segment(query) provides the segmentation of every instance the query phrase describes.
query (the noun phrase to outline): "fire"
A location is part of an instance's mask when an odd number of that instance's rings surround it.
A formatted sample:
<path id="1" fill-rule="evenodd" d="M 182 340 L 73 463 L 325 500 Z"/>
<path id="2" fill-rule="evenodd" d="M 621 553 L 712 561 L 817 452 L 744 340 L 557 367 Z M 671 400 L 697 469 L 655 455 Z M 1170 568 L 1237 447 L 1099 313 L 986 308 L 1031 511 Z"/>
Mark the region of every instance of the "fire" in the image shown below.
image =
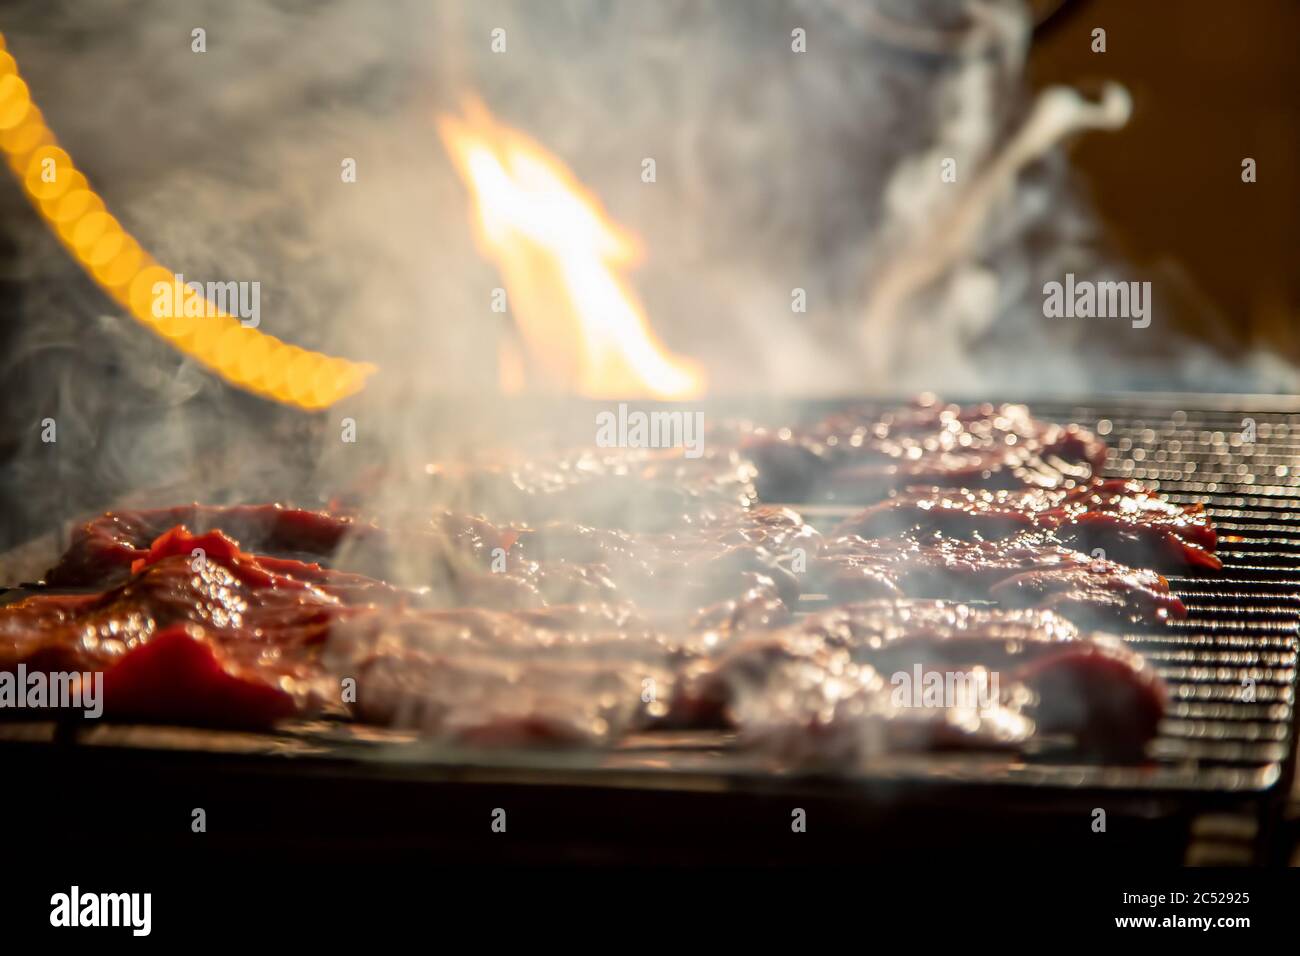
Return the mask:
<path id="1" fill-rule="evenodd" d="M 453 162 L 472 193 L 476 240 L 481 253 L 496 264 L 504 279 L 511 314 L 528 353 L 527 366 L 542 387 L 598 398 L 631 397 L 686 398 L 702 394 L 706 381 L 699 364 L 668 352 L 656 338 L 639 300 L 622 275 L 642 260 L 644 253 L 637 238 L 615 222 L 565 165 L 530 138 L 497 122 L 480 103 L 469 102 L 462 116 L 441 115 L 437 126 Z M 519 391 L 526 375 L 521 357 L 506 350 L 501 363 L 502 388 Z"/>

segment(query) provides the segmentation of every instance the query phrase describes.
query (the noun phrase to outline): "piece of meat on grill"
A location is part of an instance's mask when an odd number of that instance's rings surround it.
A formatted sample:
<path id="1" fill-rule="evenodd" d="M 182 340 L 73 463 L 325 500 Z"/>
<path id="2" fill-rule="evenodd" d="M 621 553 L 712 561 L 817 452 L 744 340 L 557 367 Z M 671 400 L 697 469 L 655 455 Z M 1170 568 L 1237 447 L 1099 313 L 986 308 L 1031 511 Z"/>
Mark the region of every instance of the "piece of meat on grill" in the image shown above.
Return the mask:
<path id="1" fill-rule="evenodd" d="M 1086 552 L 1102 551 L 1106 557 L 1135 566 L 1174 570 L 1222 568 L 1222 562 L 1213 554 L 1218 540 L 1202 505 L 1177 506 L 1146 490 L 1140 483 L 1131 480 L 1098 479 L 1069 489 L 1032 489 L 1012 490 L 917 488 L 907 489 L 845 520 L 831 535 L 872 538 L 904 533 L 940 533 L 949 537 L 999 540 L 1026 531 L 1051 531 L 1060 543 Z"/>
<path id="2" fill-rule="evenodd" d="M 1106 447 L 1094 434 L 1076 425 L 1056 425 L 1035 420 L 1024 405 L 986 404 L 962 407 L 924 399 L 913 405 L 889 410 L 851 409 L 836 412 L 809 426 L 775 429 L 741 426 L 738 447 L 756 463 L 759 496 L 766 501 L 806 501 L 822 499 L 870 504 L 895 490 L 913 485 L 978 488 L 1058 488 L 1091 478 L 1105 463 Z"/>
<path id="3" fill-rule="evenodd" d="M 686 616 L 700 609 L 728 605 L 749 617 L 752 605 L 761 604 L 774 612 L 778 601 L 793 603 L 799 597 L 799 580 L 781 564 L 781 558 L 760 545 L 705 542 L 696 547 L 678 543 L 669 550 L 620 532 L 602 532 L 570 525 L 562 534 L 581 545 L 562 557 L 564 549 L 537 547 L 534 533 L 520 529 L 517 543 L 484 561 L 452 551 L 399 557 L 396 564 L 384 564 L 375 570 L 382 576 L 420 590 L 418 602 L 430 606 L 484 606 L 504 608 L 526 608 L 560 604 L 629 602 L 661 616 Z"/>
<path id="4" fill-rule="evenodd" d="M 328 679 L 314 662 L 331 623 L 352 610 L 317 586 L 263 568 L 252 558 L 214 552 L 211 559 L 197 561 L 188 554 L 158 555 L 125 582 L 99 595 L 36 595 L 0 608 L 0 670 L 12 671 L 21 663 L 31 671 L 96 671 L 104 673 L 104 715 L 113 718 L 135 717 L 232 726 L 260 726 L 304 709 L 315 709 L 332 696 Z"/>
<path id="5" fill-rule="evenodd" d="M 578 563 L 562 558 L 507 561 L 506 568 L 543 576 L 554 575 L 566 568 L 598 567 L 608 578 L 613 593 L 647 607 L 665 610 L 698 608 L 714 602 L 733 599 L 752 586 L 756 578 L 765 578 L 773 591 L 789 603 L 797 600 L 800 589 L 799 579 L 781 563 L 782 558 L 759 545 L 713 545 L 698 548 L 660 549 L 651 544 L 630 540 L 600 556 L 595 564 Z M 573 603 L 578 597 L 564 598 L 562 589 L 554 586 L 542 593 L 553 603 Z M 521 551 L 528 554 L 526 543 Z"/>
<path id="6" fill-rule="evenodd" d="M 51 585 L 105 587 L 125 580 L 132 567 L 178 519 L 196 531 L 220 530 L 262 556 L 266 567 L 278 561 L 296 562 L 296 577 L 311 579 L 351 603 L 379 600 L 385 594 L 436 606 L 484 605 L 511 609 L 575 603 L 637 601 L 664 612 L 691 613 L 703 607 L 727 604 L 750 621 L 777 609 L 756 610 L 770 599 L 755 590 L 760 584 L 789 603 L 798 598 L 799 582 L 782 566 L 780 549 L 815 546 L 817 534 L 794 513 L 783 509 L 730 507 L 692 520 L 671 533 L 643 534 L 552 521 L 537 530 L 495 526 L 483 518 L 440 512 L 427 523 L 394 531 L 353 517 L 266 505 L 222 508 L 192 505 L 151 511 L 109 512 L 79 526 L 66 553 L 45 578 Z M 315 562 L 328 562 L 327 572 Z"/>
<path id="7" fill-rule="evenodd" d="M 1013 607 L 1050 607 L 1066 612 L 1079 623 L 1157 623 L 1187 616 L 1181 600 L 1170 592 L 1167 581 L 1154 571 L 1136 569 L 1064 547 L 1045 534 L 1030 531 L 1002 541 L 967 541 L 936 535 L 922 536 L 903 535 L 870 539 L 848 536 L 828 541 L 810 565 L 807 591 L 828 594 L 835 602 L 899 596 L 961 600 L 995 600 Z"/>
<path id="8" fill-rule="evenodd" d="M 417 731 L 424 735 L 463 745 L 481 747 L 600 746 L 618 738 L 637 722 L 646 688 L 654 687 L 657 672 L 661 687 L 671 686 L 666 671 L 633 670 L 624 664 L 591 659 L 555 661 L 539 656 L 523 660 L 461 654 L 446 656 L 434 654 L 415 657 L 388 654 L 368 660 L 357 671 L 357 717 L 369 723 Z"/>
<path id="9" fill-rule="evenodd" d="M 274 674 L 248 668 L 222 644 L 212 641 L 204 627 L 177 624 L 165 627 L 129 651 L 103 672 L 103 714 L 113 719 L 163 723 L 261 729 L 302 712 L 301 688 L 286 689 L 284 685 L 299 678 L 293 673 Z M 322 680 L 313 672 L 310 676 L 313 683 L 320 684 Z"/>
<path id="10" fill-rule="evenodd" d="M 759 583 L 791 605 L 799 598 L 800 582 L 786 566 L 790 556 L 802 548 L 805 554 L 819 546 L 821 536 L 790 509 L 757 506 L 751 509 L 735 509 L 696 520 L 672 532 L 640 533 L 551 521 L 532 528 L 520 528 L 506 560 L 506 568 L 534 568 L 544 575 L 569 566 L 600 568 L 620 597 L 659 610 L 687 610 L 740 599 Z M 579 594 L 566 600 L 553 588 L 543 592 L 551 603 L 571 603 L 584 597 Z M 586 599 L 609 597 L 588 595 Z"/>
<path id="11" fill-rule="evenodd" d="M 944 673 L 982 667 L 1014 685 L 1023 683 L 1036 694 L 1028 709 L 1041 733 L 1069 733 L 1087 750 L 1109 753 L 1133 753 L 1154 735 L 1165 708 L 1164 685 L 1144 659 L 1111 634 L 1081 630 L 1071 619 L 1053 611 L 1034 608 L 988 608 L 936 601 L 884 601 L 845 606 L 810 616 L 797 627 L 803 634 L 849 650 L 855 659 L 866 660 L 884 674 L 893 675 L 913 668 Z"/>
<path id="12" fill-rule="evenodd" d="M 565 563 L 540 567 L 535 563 L 503 560 L 518 533 L 466 516 L 437 515 L 428 527 L 403 530 L 399 535 L 350 517 L 269 505 L 221 507 L 191 506 L 135 512 L 110 512 L 79 527 L 61 561 L 45 576 L 48 584 L 64 587 L 103 587 L 122 582 L 157 543 L 169 537 L 191 549 L 205 546 L 241 548 L 231 537 L 241 533 L 270 553 L 259 553 L 260 567 L 285 569 L 293 578 L 312 582 L 349 603 L 409 601 L 446 605 L 482 603 L 508 607 L 531 607 L 553 602 L 613 599 L 617 588 L 600 567 Z M 195 536 L 187 525 L 169 526 L 164 523 L 176 518 L 189 520 L 207 532 Z M 352 570 L 277 556 L 287 554 L 314 557 Z M 493 570 L 493 549 L 503 557 L 498 570 Z M 738 583 L 733 594 L 744 590 Z M 403 583 L 389 584 L 388 577 Z"/>
<path id="13" fill-rule="evenodd" d="M 615 528 L 601 528 L 561 521 L 550 521 L 517 529 L 517 539 L 512 552 L 539 561 L 558 560 L 612 564 L 650 554 L 656 559 L 671 560 L 704 552 L 719 553 L 731 548 L 762 548 L 773 555 L 786 555 L 798 547 L 810 552 L 818 547 L 822 536 L 795 511 L 786 507 L 757 505 L 749 508 L 732 508 L 695 517 L 674 530 L 656 533 L 637 533 Z"/>
<path id="14" fill-rule="evenodd" d="M 414 730 L 426 735 L 461 744 L 515 746 L 603 745 L 630 730 L 647 728 L 666 718 L 678 667 L 706 656 L 747 630 L 787 622 L 790 615 L 769 584 L 757 587 L 759 598 L 745 597 L 701 610 L 685 627 L 681 617 L 609 605 L 585 605 L 506 612 L 481 608 L 364 613 L 341 621 L 330 634 L 323 660 L 331 673 L 352 676 L 357 682 L 356 717 L 365 721 Z"/>
<path id="15" fill-rule="evenodd" d="M 245 553 L 235 541 L 218 530 L 195 536 L 182 526 L 164 532 L 129 565 L 132 573 L 140 572 L 168 557 L 185 557 L 193 569 L 211 561 L 227 567 L 252 587 L 275 589 L 288 593 L 303 590 L 317 591 L 342 605 L 391 607 L 489 606 L 501 610 L 535 610 L 534 619 L 543 619 L 545 611 L 572 618 L 574 608 L 601 608 L 602 623 L 612 625 L 612 614 L 622 621 L 653 622 L 659 626 L 728 632 L 745 627 L 775 626 L 789 619 L 786 601 L 794 577 L 763 556 L 760 549 L 729 545 L 717 551 L 688 552 L 660 561 L 659 576 L 647 565 L 646 580 L 621 590 L 608 578 L 605 566 L 563 561 L 506 563 L 498 573 L 463 566 L 454 570 L 457 601 L 448 601 L 446 595 L 397 587 L 365 576 L 292 559 Z M 621 572 L 631 579 L 636 568 L 622 567 Z M 772 570 L 782 575 L 780 586 L 771 578 Z M 641 607 L 630 598 L 637 595 L 645 599 Z"/>
<path id="16" fill-rule="evenodd" d="M 1083 632 L 1053 612 L 978 608 L 953 603 L 903 600 L 866 602 L 832 609 L 785 629 L 742 637 L 713 659 L 691 664 L 679 681 L 672 714 L 702 723 L 717 721 L 736 727 L 744 738 L 778 750 L 783 757 L 817 761 L 861 758 L 896 749 L 1019 746 L 1035 733 L 1070 736 L 1079 749 L 1098 756 L 1136 760 L 1155 733 L 1166 705 L 1163 684 L 1143 659 L 1110 635 Z"/>
<path id="17" fill-rule="evenodd" d="M 715 514 L 727 514 L 755 503 L 754 465 L 733 449 L 708 450 L 699 458 L 687 458 L 681 448 L 663 449 L 590 449 L 520 461 L 482 462 L 464 461 L 431 463 L 425 468 L 432 507 L 483 515 L 501 524 L 537 524 L 555 520 L 592 526 L 642 532 L 672 531 Z"/>
<path id="18" fill-rule="evenodd" d="M 171 527 L 183 526 L 197 535 L 218 529 L 250 552 L 266 555 L 329 561 L 366 574 L 396 553 L 458 554 L 486 561 L 494 548 L 508 548 L 518 535 L 511 529 L 499 528 L 480 518 L 447 513 L 436 515 L 426 527 L 406 528 L 399 534 L 350 515 L 285 507 L 279 504 L 222 506 L 192 504 L 166 508 L 108 512 L 90 519 L 74 529 L 70 543 L 57 565 L 44 576 L 49 585 L 61 587 L 106 587 L 126 579 L 132 563 L 145 556 L 154 541 Z"/>
<path id="19" fill-rule="evenodd" d="M 217 532 L 194 538 L 175 528 L 135 562 L 130 580 L 100 595 L 34 597 L 0 608 L 0 669 L 104 671 L 106 716 L 258 727 L 288 715 L 343 710 L 358 718 L 471 745 L 599 745 L 663 719 L 699 727 L 726 707 L 749 738 L 784 756 L 806 750 L 839 756 L 873 752 L 874 747 L 1012 745 L 1025 740 L 1033 727 L 1020 692 L 956 707 L 904 707 L 882 690 L 886 665 L 976 662 L 985 667 L 1012 666 L 1032 657 L 1037 669 L 1024 686 L 1060 686 L 1062 702 L 1102 684 L 1122 702 L 1129 660 L 1112 648 L 1071 643 L 1069 663 L 1049 667 L 1050 655 L 1016 650 L 1022 645 L 1068 644 L 1076 632 L 1054 617 L 1036 612 L 959 611 L 930 601 L 869 605 L 814 617 L 759 638 L 753 630 L 715 623 L 693 631 L 663 627 L 630 608 L 595 604 L 525 610 L 431 610 L 398 603 L 348 604 L 330 592 L 336 573 L 288 559 L 262 559 L 242 552 Z M 1078 724 L 1077 707 L 1063 707 L 1061 718 L 1035 715 L 1038 724 L 1111 746 L 1088 703 L 1088 724 Z M 355 681 L 355 700 L 339 693 L 348 677 Z M 943 656 L 932 649 L 960 645 L 962 653 Z M 683 668 L 694 691 L 678 691 Z"/>
<path id="20" fill-rule="evenodd" d="M 364 720 L 390 719 L 418 726 L 425 732 L 476 742 L 519 742 L 519 735 L 535 734 L 539 742 L 597 742 L 626 728 L 620 713 L 649 721 L 663 708 L 672 684 L 671 663 L 700 657 L 741 629 L 783 623 L 789 615 L 768 579 L 755 579 L 749 591 L 718 605 L 672 620 L 670 627 L 630 605 L 590 604 L 517 610 L 442 610 L 413 606 L 407 595 L 377 581 L 367 594 L 360 576 L 287 559 L 248 555 L 218 531 L 197 537 L 178 527 L 163 534 L 133 566 L 129 579 L 101 594 L 33 596 L 0 608 L 0 669 L 103 671 L 106 716 L 232 726 L 262 726 L 289 715 L 349 711 Z M 384 701 L 385 693 L 414 693 L 417 687 L 446 697 L 421 710 L 411 701 Z M 340 691 L 349 676 L 362 687 L 357 708 L 348 708 Z M 634 676 L 636 694 L 612 701 L 608 698 Z M 511 696 L 511 686 L 533 696 L 531 717 L 520 695 Z M 555 686 L 544 694 L 543 679 Z"/>
<path id="21" fill-rule="evenodd" d="M 474 609 L 365 615 L 342 622 L 331 634 L 323 657 L 330 672 L 356 680 L 355 717 L 365 722 L 404 729 L 456 743 L 480 746 L 565 746 L 606 744 L 631 729 L 647 726 L 666 712 L 673 685 L 673 662 L 698 657 L 709 648 L 707 635 L 659 631 L 639 620 L 615 620 L 595 607 L 529 612 L 506 612 Z"/>
<path id="22" fill-rule="evenodd" d="M 70 543 L 57 564 L 46 573 L 45 582 L 56 587 L 105 587 L 122 582 L 131 573 L 132 565 L 146 557 L 154 543 L 168 531 L 179 526 L 198 536 L 216 529 L 262 553 L 277 554 L 324 555 L 332 552 L 356 523 L 351 517 L 274 505 L 212 506 L 190 504 L 164 508 L 110 511 L 87 520 L 73 530 Z"/>

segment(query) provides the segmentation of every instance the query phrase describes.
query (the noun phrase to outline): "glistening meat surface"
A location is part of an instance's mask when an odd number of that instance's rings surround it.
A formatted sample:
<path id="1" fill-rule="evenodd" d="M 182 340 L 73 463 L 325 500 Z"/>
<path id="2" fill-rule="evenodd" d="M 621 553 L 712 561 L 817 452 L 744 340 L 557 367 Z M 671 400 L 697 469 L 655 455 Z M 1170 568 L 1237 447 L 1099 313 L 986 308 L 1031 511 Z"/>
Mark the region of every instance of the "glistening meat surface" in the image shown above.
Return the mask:
<path id="1" fill-rule="evenodd" d="M 378 581 L 362 588 L 360 576 L 288 559 L 249 555 L 219 531 L 196 537 L 179 527 L 165 532 L 131 567 L 129 579 L 101 594 L 36 596 L 0 608 L 0 669 L 104 671 L 107 716 L 258 727 L 289 715 L 333 711 L 469 742 L 599 742 L 624 731 L 633 716 L 654 716 L 658 691 L 666 697 L 672 685 L 671 662 L 702 654 L 736 629 L 770 623 L 748 616 L 776 613 L 766 592 L 752 599 L 748 592 L 699 613 L 693 627 L 677 622 L 674 630 L 662 630 L 628 605 L 590 604 L 519 611 L 435 610 L 411 606 L 402 593 Z M 347 677 L 356 682 L 358 693 L 352 701 L 340 692 Z"/>
<path id="2" fill-rule="evenodd" d="M 679 450 L 607 450 L 444 463 L 426 469 L 427 506 L 386 517 L 263 506 L 177 508 L 108 514 L 87 523 L 49 577 L 51 583 L 101 589 L 94 595 L 34 598 L 0 609 L 0 665 L 105 671 L 108 716 L 264 727 L 287 715 L 334 714 L 466 745 L 611 745 L 630 731 L 729 726 L 750 746 L 799 764 L 851 763 L 890 750 L 1077 745 L 1082 752 L 1137 760 L 1163 709 L 1161 683 L 1120 641 L 1071 625 L 1100 620 L 1153 624 L 1186 612 L 1159 574 L 1119 563 L 1212 569 L 1215 537 L 1203 512 L 1163 502 L 1137 484 L 1094 479 L 1106 448 L 1085 428 L 1041 423 L 1017 405 L 951 406 L 929 400 L 883 412 L 849 409 L 803 429 L 714 429 L 703 459 L 689 459 Z M 824 539 L 794 511 L 756 502 L 755 480 L 773 500 L 881 501 Z M 854 602 L 792 623 L 790 610 L 803 592 Z M 896 696 L 899 673 L 957 697 Z M 995 609 L 918 598 L 996 601 Z M 981 697 L 979 680 L 997 676 L 1001 685 Z"/>
<path id="3" fill-rule="evenodd" d="M 921 536 L 903 535 L 870 539 L 848 536 L 827 541 L 810 568 L 808 589 L 823 592 L 838 602 L 894 596 L 998 601 L 1011 606 L 1054 607 L 1081 621 L 1152 623 L 1186 616 L 1186 608 L 1158 573 L 1132 568 L 1059 545 L 1048 535 L 1030 531 L 1002 541 L 966 541 L 937 535 Z"/>
<path id="4" fill-rule="evenodd" d="M 99 595 L 35 597 L 0 609 L 0 666 L 105 671 L 105 713 L 110 716 L 259 727 L 287 715 L 337 711 L 360 720 L 409 729 L 463 745 L 605 745 L 629 730 L 665 724 L 696 727 L 731 721 L 749 743 L 788 760 L 857 759 L 883 748 L 1018 746 L 1038 731 L 1060 732 L 1107 753 L 1118 752 L 1119 726 L 1143 740 L 1158 708 L 1158 682 L 1117 642 L 1083 634 L 1063 619 L 1038 611 L 979 610 L 935 602 L 875 602 L 834 610 L 777 630 L 738 626 L 729 618 L 665 627 L 625 606 L 583 605 L 518 611 L 420 608 L 401 600 L 358 602 L 356 576 L 288 559 L 250 556 L 217 531 L 197 537 L 175 528 L 157 539 L 124 583 Z M 893 696 L 889 670 L 909 666 L 931 672 L 958 667 L 1010 673 L 1010 683 L 992 699 L 905 706 Z M 350 677 L 355 696 L 340 693 Z"/>
<path id="5" fill-rule="evenodd" d="M 1218 538 L 1202 505 L 1177 506 L 1147 491 L 1140 483 L 1128 480 L 1098 479 L 1067 489 L 988 490 L 982 489 L 908 488 L 844 521 L 831 536 L 856 535 L 867 539 L 902 533 L 939 533 L 951 537 L 999 540 L 1027 531 L 1049 531 L 1062 544 L 1087 552 L 1100 550 L 1111 559 L 1132 565 L 1174 570 L 1199 569 L 1218 570 L 1223 564 L 1214 554 Z"/>
<path id="6" fill-rule="evenodd" d="M 665 615 L 691 614 L 700 609 L 746 617 L 779 615 L 781 602 L 797 598 L 798 582 L 780 563 L 780 554 L 796 545 L 815 542 L 817 533 L 785 509 L 729 506 L 682 522 L 674 531 L 648 535 L 551 521 L 536 529 L 495 525 L 479 517 L 447 513 L 397 531 L 352 516 L 274 506 L 189 507 L 106 513 L 77 527 L 68 550 L 45 578 L 51 585 L 104 587 L 124 580 L 134 563 L 147 555 L 154 539 L 177 522 L 199 531 L 218 530 L 262 553 L 263 564 L 310 558 L 297 564 L 297 577 L 314 575 L 307 563 L 329 562 L 331 592 L 359 600 L 404 599 L 433 606 L 479 606 L 519 608 L 586 602 L 640 602 Z"/>
<path id="7" fill-rule="evenodd" d="M 978 488 L 1058 488 L 1091 478 L 1105 463 L 1106 447 L 1094 434 L 1076 425 L 1057 425 L 1034 420 L 1025 406 L 1008 404 L 961 407 L 927 399 L 914 404 L 881 412 L 868 409 L 838 411 L 811 425 L 790 428 L 740 427 L 738 441 L 742 453 L 752 458 L 758 470 L 758 492 L 765 501 L 807 501 L 819 499 L 863 503 L 879 501 L 892 491 L 912 485 Z"/>
<path id="8" fill-rule="evenodd" d="M 1166 703 L 1163 684 L 1141 657 L 1110 635 L 1083 632 L 1052 612 L 979 608 L 942 602 L 880 601 L 843 606 L 769 634 L 750 634 L 734 642 L 715 659 L 692 665 L 680 682 L 676 710 L 699 721 L 718 720 L 790 758 L 813 763 L 867 758 L 883 750 L 928 747 L 1020 745 L 1036 732 L 1068 735 L 1083 749 L 1108 756 L 1134 758 L 1155 733 Z M 905 686 L 918 674 L 922 679 L 963 677 L 965 690 L 956 700 L 928 701 Z M 993 694 L 971 692 L 977 686 L 997 688 Z"/>
<path id="9" fill-rule="evenodd" d="M 332 621 L 350 612 L 341 600 L 311 583 L 269 569 L 234 549 L 222 547 L 216 534 L 200 538 L 211 550 L 211 559 L 197 560 L 189 554 L 159 552 L 144 560 L 125 582 L 101 594 L 35 596 L 0 608 L 0 669 L 12 670 L 19 664 L 46 671 L 98 671 L 104 673 L 105 715 L 116 718 L 136 717 L 232 726 L 262 726 L 274 720 L 318 707 L 335 694 L 315 661 Z"/>
<path id="10" fill-rule="evenodd" d="M 661 532 L 679 529 L 714 514 L 728 514 L 757 501 L 753 465 L 734 449 L 710 448 L 699 458 L 687 458 L 682 448 L 658 449 L 584 450 L 523 460 L 472 462 L 434 462 L 425 467 L 431 506 L 481 514 L 496 522 L 537 524 L 552 521 L 567 521 L 591 526 L 641 532 Z"/>
<path id="11" fill-rule="evenodd" d="M 221 506 L 191 504 L 166 508 L 107 512 L 91 519 L 74 529 L 69 546 L 45 578 L 49 584 L 61 587 L 107 586 L 125 579 L 132 563 L 145 556 L 154 541 L 167 530 L 180 525 L 197 534 L 218 530 L 241 543 L 243 547 L 257 554 L 349 563 L 354 571 L 368 572 L 396 551 L 471 556 L 485 560 L 493 548 L 510 546 L 517 534 L 474 517 L 440 514 L 423 526 L 393 532 L 351 515 L 286 507 L 278 504 Z"/>

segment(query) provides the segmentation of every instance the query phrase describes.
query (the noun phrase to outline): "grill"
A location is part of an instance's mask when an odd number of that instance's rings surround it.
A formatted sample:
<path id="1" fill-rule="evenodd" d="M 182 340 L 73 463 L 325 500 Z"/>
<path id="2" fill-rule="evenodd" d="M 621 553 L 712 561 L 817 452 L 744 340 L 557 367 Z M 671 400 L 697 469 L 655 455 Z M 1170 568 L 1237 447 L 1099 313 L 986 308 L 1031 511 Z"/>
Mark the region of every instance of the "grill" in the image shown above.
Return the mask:
<path id="1" fill-rule="evenodd" d="M 1169 579 L 1190 610 L 1189 619 L 1123 637 L 1153 662 L 1170 687 L 1170 711 L 1143 767 L 1068 761 L 1047 747 L 1022 757 L 990 755 L 898 755 L 846 778 L 801 776 L 734 747 L 726 734 L 640 734 L 608 754 L 470 753 L 438 749 L 405 735 L 329 723 L 305 723 L 274 735 L 124 726 L 61 728 L 51 725 L 0 725 L 10 756 L 32 760 L 34 773 L 71 780 L 80 769 L 140 767 L 156 788 L 138 796 L 149 807 L 170 786 L 215 789 L 249 829 L 283 838 L 287 828 L 310 826 L 300 814 L 275 826 L 266 821 L 268 793 L 320 796 L 319 781 L 331 780 L 336 812 L 320 824 L 341 838 L 340 821 L 359 822 L 355 807 L 384 808 L 383 822 L 370 821 L 352 835 L 368 844 L 398 840 L 481 852 L 429 818 L 429 801 L 483 815 L 478 800 L 527 807 L 534 816 L 532 851 L 543 855 L 560 844 L 569 855 L 597 857 L 617 846 L 626 851 L 685 860 L 719 844 L 763 856 L 769 844 L 756 836 L 789 819 L 789 806 L 812 807 L 848 847 L 884 849 L 923 830 L 936 845 L 970 844 L 976 831 L 994 847 L 1007 834 L 1050 837 L 1054 853 L 1066 844 L 1093 853 L 1069 834 L 1088 832 L 1085 816 L 1099 807 L 1126 829 L 1123 852 L 1150 862 L 1152 854 L 1223 862 L 1271 859 L 1294 769 L 1293 731 L 1300 618 L 1300 410 L 1215 408 L 1202 398 L 1146 397 L 1086 404 L 1030 403 L 1038 417 L 1096 427 L 1111 445 L 1108 474 L 1141 479 L 1180 503 L 1204 503 L 1220 532 L 1224 571 Z M 813 523 L 828 526 L 856 509 L 814 505 L 803 509 Z M 145 809 L 134 825 L 150 829 Z"/>
<path id="2" fill-rule="evenodd" d="M 1139 479 L 1179 504 L 1204 504 L 1219 532 L 1223 571 L 1168 578 L 1189 609 L 1189 618 L 1122 636 L 1152 662 L 1170 689 L 1170 711 L 1150 752 L 1156 766 L 1139 768 L 1061 766 L 1043 758 L 1005 768 L 995 779 L 1029 784 L 1079 787 L 1127 786 L 1205 792 L 1265 792 L 1290 779 L 1300 597 L 1300 413 L 1195 408 L 1195 397 L 1184 408 L 1175 400 L 1127 404 L 1032 403 L 1035 415 L 1046 420 L 1073 421 L 1097 429 L 1111 445 L 1106 476 Z M 792 502 L 823 530 L 855 512 L 855 507 L 805 506 Z M 989 782 L 987 765 L 972 770 Z M 962 774 L 949 766 L 943 775 Z"/>
<path id="3" fill-rule="evenodd" d="M 1277 784 L 1290 770 L 1300 597 L 1297 564 L 1300 554 L 1300 414 L 1147 408 L 1112 409 L 1082 406 L 1070 408 L 1039 407 L 1040 414 L 1098 424 L 1112 446 L 1108 472 L 1149 482 L 1181 504 L 1203 503 L 1222 536 L 1223 572 L 1169 579 L 1191 612 L 1187 620 L 1169 623 L 1162 632 L 1127 635 L 1127 639 L 1154 663 L 1170 687 L 1172 707 L 1152 754 L 1160 760 L 1160 784 L 1216 789 L 1267 789 Z"/>

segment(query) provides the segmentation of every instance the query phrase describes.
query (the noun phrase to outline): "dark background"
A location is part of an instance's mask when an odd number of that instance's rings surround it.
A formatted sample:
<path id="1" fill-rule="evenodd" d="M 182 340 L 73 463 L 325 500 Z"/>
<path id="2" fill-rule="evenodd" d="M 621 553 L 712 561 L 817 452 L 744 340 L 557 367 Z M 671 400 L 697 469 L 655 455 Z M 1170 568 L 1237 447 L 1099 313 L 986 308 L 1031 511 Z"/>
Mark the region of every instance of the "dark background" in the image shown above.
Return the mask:
<path id="1" fill-rule="evenodd" d="M 1300 74 L 1300 4 L 1287 0 L 1069 0 L 1041 31 L 1029 58 L 1029 78 L 1037 89 L 1051 84 L 1094 85 L 1103 78 L 1121 81 L 1134 97 L 1134 114 L 1124 129 L 1078 140 L 1070 159 L 1104 222 L 1108 238 L 1144 275 L 1154 267 L 1181 286 L 1178 320 L 1191 334 L 1231 351 L 1252 345 L 1272 350 L 1292 364 L 1300 362 Z M 1107 53 L 1091 52 L 1091 31 L 1097 26 L 1107 30 Z M 1257 183 L 1240 181 L 1243 157 L 1257 160 Z"/>

